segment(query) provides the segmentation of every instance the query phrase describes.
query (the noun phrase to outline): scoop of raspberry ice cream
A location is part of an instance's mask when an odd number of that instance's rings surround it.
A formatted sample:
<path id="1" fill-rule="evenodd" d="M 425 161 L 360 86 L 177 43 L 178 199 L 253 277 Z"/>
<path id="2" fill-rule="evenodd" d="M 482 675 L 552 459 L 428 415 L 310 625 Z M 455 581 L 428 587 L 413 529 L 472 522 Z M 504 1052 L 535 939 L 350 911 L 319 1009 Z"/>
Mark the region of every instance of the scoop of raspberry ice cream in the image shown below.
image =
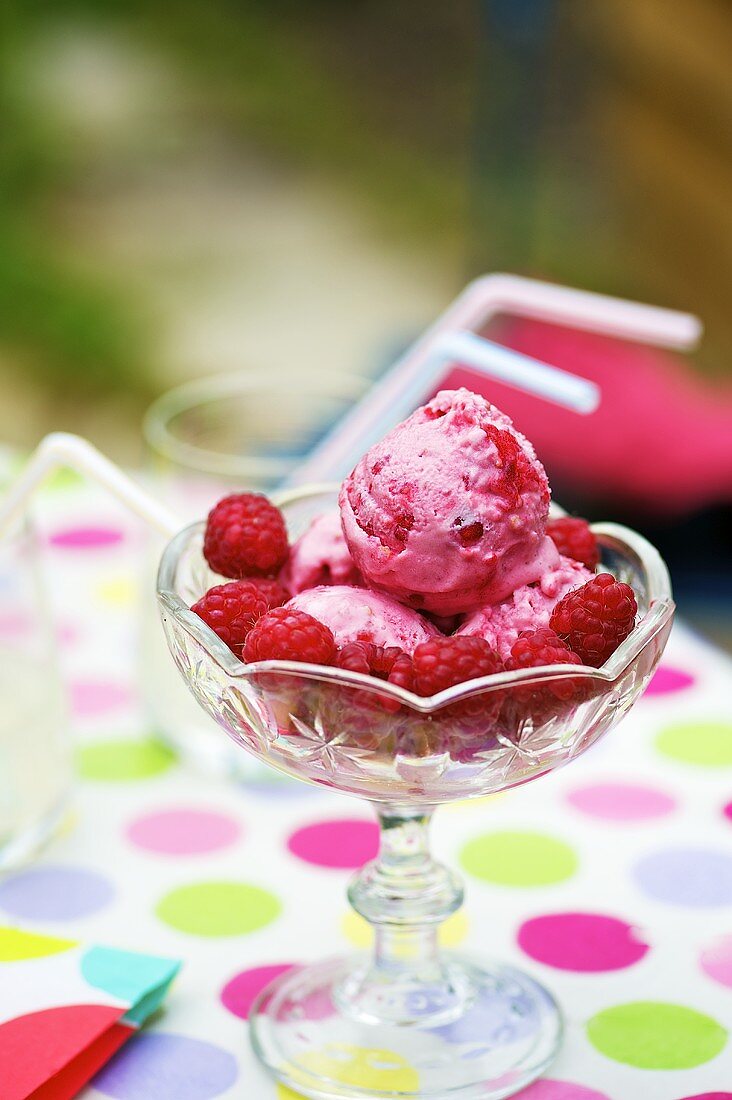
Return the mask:
<path id="1" fill-rule="evenodd" d="M 291 548 L 288 560 L 279 575 L 279 582 L 293 595 L 314 587 L 324 585 L 359 585 L 361 578 L 352 558 L 343 534 L 339 511 L 333 511 L 316 517 Z"/>
<path id="2" fill-rule="evenodd" d="M 534 630 L 548 626 L 553 609 L 567 592 L 586 583 L 595 575 L 581 563 L 566 557 L 561 557 L 556 565 L 545 572 L 538 583 L 518 587 L 511 596 L 499 603 L 480 608 L 467 618 L 457 632 L 458 635 L 474 635 L 484 638 L 505 662 L 510 662 L 512 647 L 522 631 Z"/>
<path id="3" fill-rule="evenodd" d="M 468 612 L 507 597 L 517 586 L 538 580 L 558 559 L 558 551 L 545 533 L 550 497 L 546 474 L 530 443 L 515 429 L 510 419 L 481 397 L 464 389 L 441 392 L 369 450 L 343 484 L 339 500 L 344 533 L 354 562 L 367 582 L 412 607 L 445 616 Z"/>
<path id="4" fill-rule="evenodd" d="M 353 586 L 321 586 L 301 593 L 290 600 L 286 606 L 305 612 L 329 627 L 339 648 L 357 641 L 388 647 L 396 646 L 411 655 L 417 645 L 440 633 L 434 626 L 417 613 L 381 593 Z"/>

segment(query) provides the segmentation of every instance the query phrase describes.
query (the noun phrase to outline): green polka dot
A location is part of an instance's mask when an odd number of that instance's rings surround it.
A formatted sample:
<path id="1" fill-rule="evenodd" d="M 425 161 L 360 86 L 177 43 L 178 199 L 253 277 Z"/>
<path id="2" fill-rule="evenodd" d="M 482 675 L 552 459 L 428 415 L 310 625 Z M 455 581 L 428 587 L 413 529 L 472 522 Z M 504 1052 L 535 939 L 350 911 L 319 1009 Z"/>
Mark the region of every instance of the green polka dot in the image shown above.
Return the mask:
<path id="1" fill-rule="evenodd" d="M 732 725 L 721 721 L 686 721 L 665 727 L 656 739 L 656 746 L 661 753 L 674 759 L 687 763 L 710 767 L 723 767 L 732 766 Z"/>
<path id="2" fill-rule="evenodd" d="M 154 739 L 125 739 L 104 740 L 85 746 L 78 751 L 77 760 L 79 774 L 85 779 L 103 782 L 126 782 L 151 777 L 166 771 L 175 761 L 175 755 L 169 747 Z"/>
<path id="3" fill-rule="evenodd" d="M 49 956 L 69 950 L 77 945 L 77 941 L 42 935 L 13 928 L 5 927 L 0 927 L 0 962 L 8 962 Z"/>
<path id="4" fill-rule="evenodd" d="M 576 871 L 578 864 L 577 856 L 567 844 L 550 836 L 526 831 L 503 831 L 479 836 L 465 845 L 460 856 L 462 866 L 469 873 L 485 881 L 508 886 L 532 887 L 556 883 L 568 878 Z"/>
<path id="5" fill-rule="evenodd" d="M 281 905 L 276 897 L 263 889 L 244 883 L 228 881 L 214 881 L 181 887 L 168 894 L 161 900 L 156 909 L 157 916 L 166 923 L 181 931 L 195 935 L 210 937 L 221 937 L 248 934 L 272 922 L 280 913 Z"/>
<path id="6" fill-rule="evenodd" d="M 633 1002 L 609 1008 L 592 1017 L 587 1026 L 588 1037 L 598 1051 L 617 1062 L 642 1069 L 657 1070 L 689 1069 L 709 1061 L 721 1052 L 727 1042 L 728 1032 L 711 1017 L 680 1005 L 656 1002 Z"/>

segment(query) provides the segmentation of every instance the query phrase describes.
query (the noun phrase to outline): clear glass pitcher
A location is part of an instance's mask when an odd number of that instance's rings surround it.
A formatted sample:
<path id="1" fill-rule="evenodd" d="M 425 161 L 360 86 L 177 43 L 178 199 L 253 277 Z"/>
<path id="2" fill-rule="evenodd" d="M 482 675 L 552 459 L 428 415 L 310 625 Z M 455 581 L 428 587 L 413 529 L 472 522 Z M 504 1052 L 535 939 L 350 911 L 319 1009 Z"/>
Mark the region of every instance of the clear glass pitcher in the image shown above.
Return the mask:
<path id="1" fill-rule="evenodd" d="M 73 778 L 67 715 L 58 664 L 57 646 L 50 610 L 39 567 L 39 541 L 33 525 L 27 520 L 0 539 L 0 871 L 23 862 L 50 838 L 64 817 Z"/>

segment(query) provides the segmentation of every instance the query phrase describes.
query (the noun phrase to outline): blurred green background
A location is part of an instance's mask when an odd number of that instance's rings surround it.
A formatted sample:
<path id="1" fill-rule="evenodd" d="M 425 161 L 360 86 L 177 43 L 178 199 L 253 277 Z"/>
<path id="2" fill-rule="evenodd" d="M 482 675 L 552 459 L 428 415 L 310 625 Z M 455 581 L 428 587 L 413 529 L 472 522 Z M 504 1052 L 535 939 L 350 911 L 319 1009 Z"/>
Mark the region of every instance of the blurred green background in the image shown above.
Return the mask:
<path id="1" fill-rule="evenodd" d="M 732 326 L 725 293 L 732 265 L 732 212 L 729 206 L 732 9 L 726 0 L 675 0 L 671 20 L 664 0 L 503 0 L 397 3 L 375 0 L 253 0 L 174 3 L 8 2 L 0 38 L 0 441 L 28 446 L 53 426 L 83 431 L 119 459 L 139 458 L 139 418 L 150 398 L 178 380 L 216 371 L 283 364 L 374 372 L 430 321 L 474 273 L 503 268 L 700 312 L 708 328 L 698 368 L 718 376 L 728 369 Z"/>

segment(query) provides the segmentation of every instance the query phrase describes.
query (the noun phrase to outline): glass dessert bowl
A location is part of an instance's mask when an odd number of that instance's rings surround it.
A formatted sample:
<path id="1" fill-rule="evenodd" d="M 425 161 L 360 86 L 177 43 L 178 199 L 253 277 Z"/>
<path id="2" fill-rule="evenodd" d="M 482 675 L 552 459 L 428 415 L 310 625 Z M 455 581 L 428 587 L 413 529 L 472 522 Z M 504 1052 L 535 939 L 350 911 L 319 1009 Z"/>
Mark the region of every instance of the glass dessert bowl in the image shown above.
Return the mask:
<path id="1" fill-rule="evenodd" d="M 250 1016 L 251 1038 L 258 1057 L 277 1078 L 302 1094 L 327 1100 L 362 1097 L 465 1097 L 497 1100 L 519 1091 L 548 1068 L 561 1043 L 561 1014 L 551 995 L 528 975 L 510 967 L 439 950 L 438 927 L 462 904 L 463 890 L 457 877 L 429 855 L 428 828 L 433 809 L 441 803 L 490 794 L 524 783 L 562 765 L 586 750 L 625 714 L 645 688 L 665 647 L 674 611 L 668 572 L 657 551 L 637 533 L 615 524 L 593 525 L 602 553 L 602 568 L 634 587 L 640 611 L 635 629 L 601 668 L 565 664 L 494 674 L 424 697 L 353 671 L 282 661 L 244 664 L 189 607 L 220 578 L 212 573 L 202 554 L 203 522 L 182 530 L 165 549 L 158 574 L 158 600 L 170 651 L 192 694 L 236 744 L 288 775 L 365 798 L 374 804 L 381 826 L 380 856 L 354 876 L 348 891 L 351 904 L 375 929 L 375 952 L 331 959 L 288 972 L 263 991 Z M 276 500 L 295 539 L 315 516 L 335 507 L 337 487 L 299 489 Z"/>

